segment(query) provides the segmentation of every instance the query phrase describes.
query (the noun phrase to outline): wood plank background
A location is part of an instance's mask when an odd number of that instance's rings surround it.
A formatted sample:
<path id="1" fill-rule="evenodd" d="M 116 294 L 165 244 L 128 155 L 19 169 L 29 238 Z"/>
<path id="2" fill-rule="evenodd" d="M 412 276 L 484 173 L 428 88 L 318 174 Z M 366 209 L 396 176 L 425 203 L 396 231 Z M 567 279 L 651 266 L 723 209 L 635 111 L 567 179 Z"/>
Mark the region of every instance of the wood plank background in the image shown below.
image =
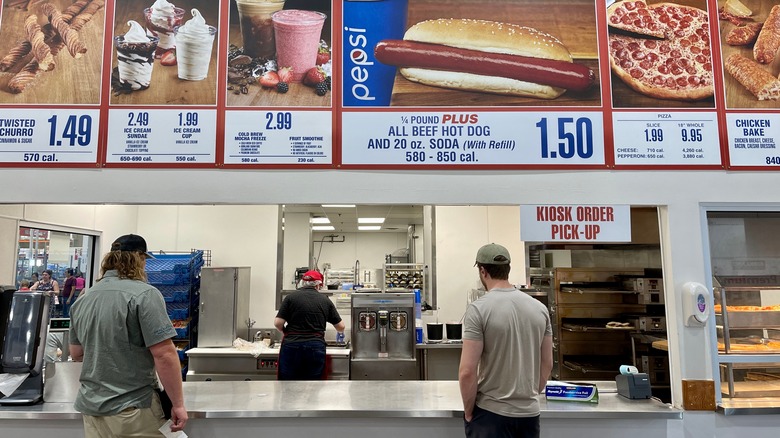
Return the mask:
<path id="1" fill-rule="evenodd" d="M 598 75 L 598 53 L 596 27 L 595 6 L 591 0 L 561 0 L 553 1 L 531 0 L 520 1 L 500 0 L 491 2 L 466 0 L 414 0 L 409 3 L 408 26 L 430 19 L 449 18 L 465 18 L 507 22 L 535 28 L 557 37 L 569 50 L 577 62 L 588 66 Z M 549 100 L 453 90 L 423 85 L 409 81 L 398 73 L 395 80 L 391 106 L 589 106 L 600 106 L 600 87 L 596 86 L 584 92 L 567 92 L 557 99 Z"/>
<path id="2" fill-rule="evenodd" d="M 155 104 L 190 105 L 216 105 L 217 53 L 219 34 L 219 2 L 212 0 L 176 0 L 171 2 L 178 7 L 183 8 L 185 12 L 182 23 L 192 18 L 190 10 L 196 7 L 208 24 L 217 28 L 217 33 L 212 49 L 211 60 L 207 78 L 201 81 L 190 81 L 178 79 L 178 71 L 176 66 L 162 66 L 157 59 L 154 64 L 150 88 L 116 96 L 112 93 L 110 103 L 116 105 Z M 115 35 L 124 35 L 129 28 L 126 21 L 134 20 L 145 27 L 144 9 L 152 5 L 155 1 L 147 0 L 124 0 L 116 2 L 115 20 L 112 27 Z M 117 66 L 116 50 L 112 48 L 112 69 Z"/>
<path id="3" fill-rule="evenodd" d="M 53 70 L 40 73 L 33 83 L 29 84 L 21 94 L 13 94 L 8 89 L 8 82 L 33 56 L 29 55 L 8 72 L 0 73 L 0 103 L 9 104 L 98 104 L 100 100 L 103 38 L 105 11 L 101 8 L 79 33 L 80 38 L 85 44 L 87 51 L 80 59 L 74 59 L 64 47 L 55 58 L 56 66 Z M 10 49 L 27 38 L 23 27 L 25 19 L 29 14 L 37 13 L 37 7 L 27 11 L 10 6 L 2 8 L 2 21 L 0 25 L 0 57 L 4 57 Z M 54 5 L 61 11 L 74 2 L 70 0 L 51 0 L 48 2 Z M 49 21 L 39 13 L 38 23 L 42 25 Z"/>
<path id="4" fill-rule="evenodd" d="M 724 69 L 723 73 L 727 108 L 780 108 L 780 101 L 760 101 Z M 720 20 L 720 29 L 722 57 L 724 64 L 726 58 L 734 53 L 738 53 L 749 59 L 753 59 L 753 46 L 731 46 L 725 43 L 726 37 L 730 31 L 737 26 L 725 20 Z M 741 0 L 754 14 L 750 17 L 757 21 L 765 21 L 771 9 L 777 2 L 770 2 L 763 0 Z M 780 56 L 778 56 L 772 64 L 762 66 L 776 77 L 780 72 Z M 719 0 L 718 4 L 721 8 L 726 0 Z"/>

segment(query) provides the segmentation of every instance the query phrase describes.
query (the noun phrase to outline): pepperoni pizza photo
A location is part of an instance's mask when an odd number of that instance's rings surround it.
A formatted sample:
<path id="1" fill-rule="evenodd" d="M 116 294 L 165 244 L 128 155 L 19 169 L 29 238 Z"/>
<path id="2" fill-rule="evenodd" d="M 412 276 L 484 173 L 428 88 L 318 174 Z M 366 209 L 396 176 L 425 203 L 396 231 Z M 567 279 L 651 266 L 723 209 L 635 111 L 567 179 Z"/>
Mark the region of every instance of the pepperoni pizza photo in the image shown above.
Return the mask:
<path id="1" fill-rule="evenodd" d="M 754 0 L 719 0 L 719 22 L 724 75 L 724 85 L 727 108 L 780 108 L 780 57 L 777 52 L 780 47 L 780 1 Z"/>
<path id="2" fill-rule="evenodd" d="M 635 0 L 615 1 L 607 7 L 609 59 L 612 73 L 612 98 L 614 107 L 714 107 L 714 87 L 711 42 L 706 0 L 683 0 L 676 2 Z"/>

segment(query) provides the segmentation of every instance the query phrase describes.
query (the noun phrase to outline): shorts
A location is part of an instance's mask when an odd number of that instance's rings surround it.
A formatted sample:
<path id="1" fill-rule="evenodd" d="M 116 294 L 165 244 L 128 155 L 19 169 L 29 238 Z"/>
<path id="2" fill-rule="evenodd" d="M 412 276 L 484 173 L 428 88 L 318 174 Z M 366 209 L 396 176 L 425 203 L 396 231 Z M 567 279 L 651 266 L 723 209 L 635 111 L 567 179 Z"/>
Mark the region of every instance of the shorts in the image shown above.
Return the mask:
<path id="1" fill-rule="evenodd" d="M 166 422 L 158 395 L 155 393 L 152 397 L 152 404 L 150 408 L 128 408 L 115 415 L 105 416 L 92 416 L 84 414 L 83 419 L 85 434 L 85 438 L 109 438 L 138 437 L 158 438 L 164 436 L 158 429 Z"/>
<path id="2" fill-rule="evenodd" d="M 472 419 L 469 423 L 464 420 L 465 434 L 467 438 L 539 438 L 540 434 L 540 419 L 539 415 L 531 417 L 510 417 L 499 415 L 475 406 Z"/>

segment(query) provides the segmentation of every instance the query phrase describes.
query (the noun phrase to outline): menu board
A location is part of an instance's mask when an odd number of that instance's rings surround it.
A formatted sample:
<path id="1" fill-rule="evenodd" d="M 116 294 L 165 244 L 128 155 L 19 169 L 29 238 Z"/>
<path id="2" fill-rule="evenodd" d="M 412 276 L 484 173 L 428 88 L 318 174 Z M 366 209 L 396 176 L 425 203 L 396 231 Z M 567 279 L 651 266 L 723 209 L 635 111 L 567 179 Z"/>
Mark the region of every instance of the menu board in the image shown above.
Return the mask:
<path id="1" fill-rule="evenodd" d="M 780 39 L 780 0 L 507 0 L 502 2 L 429 0 L 81 0 L 0 0 L 0 166 L 13 167 L 298 168 L 483 170 L 490 169 L 716 169 L 773 170 L 780 166 L 779 137 L 780 63 L 774 41 Z"/>

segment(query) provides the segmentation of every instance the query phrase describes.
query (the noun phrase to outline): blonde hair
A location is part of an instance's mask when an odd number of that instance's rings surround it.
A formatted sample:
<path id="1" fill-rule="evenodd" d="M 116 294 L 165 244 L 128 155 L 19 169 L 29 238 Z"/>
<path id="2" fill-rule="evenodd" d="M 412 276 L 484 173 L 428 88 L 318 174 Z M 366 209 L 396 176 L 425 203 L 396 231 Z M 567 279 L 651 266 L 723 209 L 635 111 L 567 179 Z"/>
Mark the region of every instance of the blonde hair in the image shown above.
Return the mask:
<path id="1" fill-rule="evenodd" d="M 101 263 L 101 278 L 96 281 L 102 280 L 108 270 L 116 270 L 120 279 L 132 279 L 147 282 L 147 275 L 145 271 L 146 257 L 144 253 L 133 251 L 117 251 L 108 252 L 104 257 Z"/>

